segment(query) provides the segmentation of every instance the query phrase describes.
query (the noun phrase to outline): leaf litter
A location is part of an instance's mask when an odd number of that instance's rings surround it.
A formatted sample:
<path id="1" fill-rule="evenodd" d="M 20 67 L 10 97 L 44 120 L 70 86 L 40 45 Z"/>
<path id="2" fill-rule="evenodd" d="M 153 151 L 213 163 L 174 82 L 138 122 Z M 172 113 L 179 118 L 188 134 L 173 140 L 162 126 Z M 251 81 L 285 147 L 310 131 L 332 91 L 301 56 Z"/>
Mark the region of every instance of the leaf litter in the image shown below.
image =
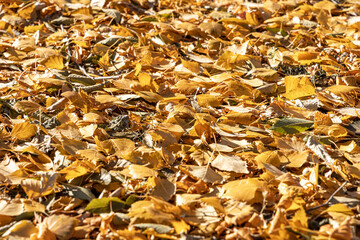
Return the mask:
<path id="1" fill-rule="evenodd" d="M 3 1 L 1 8 L 0 31 L 0 127 L 0 187 L 2 192 L 0 200 L 0 235 L 5 239 L 301 239 L 355 239 L 359 237 L 359 182 L 360 178 L 359 101 L 359 13 L 360 5 L 355 1 L 282 1 L 272 0 L 255 2 L 190 0 L 168 1 L 61 0 L 57 1 Z"/>

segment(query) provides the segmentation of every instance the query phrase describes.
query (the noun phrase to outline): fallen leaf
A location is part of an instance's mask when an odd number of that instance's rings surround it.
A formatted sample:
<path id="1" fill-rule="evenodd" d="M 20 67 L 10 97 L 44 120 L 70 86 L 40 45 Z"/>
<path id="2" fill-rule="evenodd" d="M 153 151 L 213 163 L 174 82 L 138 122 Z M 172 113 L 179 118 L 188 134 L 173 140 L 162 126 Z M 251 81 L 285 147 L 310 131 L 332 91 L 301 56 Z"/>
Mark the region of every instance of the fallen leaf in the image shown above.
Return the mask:
<path id="1" fill-rule="evenodd" d="M 248 179 L 232 181 L 231 181 L 223 185 L 224 195 L 223 193 L 221 197 L 226 198 L 230 198 L 239 201 L 243 201 L 249 203 L 262 202 L 263 198 L 262 192 L 266 190 L 265 185 L 265 183 L 257 179 L 253 178 Z"/>
<path id="2" fill-rule="evenodd" d="M 311 96 L 315 94 L 315 88 L 307 77 L 303 77 L 301 78 L 290 76 L 286 76 L 285 79 L 286 92 L 284 96 L 289 99 L 296 99 Z"/>
<path id="3" fill-rule="evenodd" d="M 237 173 L 245 173 L 243 174 L 249 173 L 248 169 L 247 168 L 247 164 L 245 161 L 241 160 L 241 158 L 237 156 L 231 156 L 219 154 L 211 163 L 211 167 L 212 166 L 220 170 L 227 171 L 231 171 Z"/>
<path id="4" fill-rule="evenodd" d="M 114 211 L 118 211 L 124 208 L 125 208 L 126 204 L 118 198 L 116 197 L 107 198 L 109 197 L 106 198 L 96 199 L 91 200 L 89 204 L 86 206 L 85 211 L 89 211 L 89 212 L 101 214 L 99 213 L 106 213 Z"/>
<path id="5" fill-rule="evenodd" d="M 294 118 L 285 118 L 277 121 L 270 129 L 280 133 L 287 134 L 292 134 L 301 132 L 305 131 L 311 127 L 312 127 L 313 123 L 312 121 L 302 119 Z"/>
<path id="6" fill-rule="evenodd" d="M 29 123 L 31 122 L 26 121 L 22 123 L 15 124 L 11 132 L 11 136 L 18 139 L 25 140 L 34 136 L 36 133 L 38 129 L 36 125 Z"/>
<path id="7" fill-rule="evenodd" d="M 27 195 L 30 199 L 36 199 L 40 197 L 45 196 L 52 193 L 54 190 L 56 181 L 59 176 L 59 174 L 55 172 L 39 172 L 37 173 L 41 178 L 39 182 L 39 180 L 31 179 L 24 179 L 21 181 L 21 185 Z"/>

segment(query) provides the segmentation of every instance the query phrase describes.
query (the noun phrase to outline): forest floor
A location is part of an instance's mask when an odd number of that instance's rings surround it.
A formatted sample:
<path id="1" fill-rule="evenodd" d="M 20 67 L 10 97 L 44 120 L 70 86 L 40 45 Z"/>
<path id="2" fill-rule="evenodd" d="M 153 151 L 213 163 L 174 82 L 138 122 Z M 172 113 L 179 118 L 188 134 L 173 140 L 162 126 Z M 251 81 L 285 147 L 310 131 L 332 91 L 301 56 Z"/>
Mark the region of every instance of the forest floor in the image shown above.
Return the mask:
<path id="1" fill-rule="evenodd" d="M 360 4 L 356 0 L 310 1 L 295 0 L 247 2 L 227 0 L 118 0 L 43 0 L 39 1 L 3 0 L 0 6 L 0 233 L 4 239 L 54 240 L 59 239 L 335 239 L 347 240 L 360 238 L 360 188 L 360 87 Z"/>

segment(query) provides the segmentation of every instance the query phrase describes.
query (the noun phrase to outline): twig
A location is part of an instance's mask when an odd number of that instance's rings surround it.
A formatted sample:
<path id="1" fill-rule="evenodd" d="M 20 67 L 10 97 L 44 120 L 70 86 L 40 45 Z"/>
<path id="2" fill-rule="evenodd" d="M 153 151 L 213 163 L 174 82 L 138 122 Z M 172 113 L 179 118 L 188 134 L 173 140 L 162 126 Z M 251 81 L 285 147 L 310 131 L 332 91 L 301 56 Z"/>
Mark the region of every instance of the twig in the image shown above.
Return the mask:
<path id="1" fill-rule="evenodd" d="M 122 75 L 114 75 L 112 76 L 106 76 L 94 77 L 93 80 L 102 80 L 113 79 L 117 79 L 122 77 Z"/>
<path id="2" fill-rule="evenodd" d="M 307 214 L 309 212 L 323 207 L 329 205 L 330 202 L 337 193 L 349 182 L 347 181 L 346 181 L 332 194 L 326 202 L 322 204 L 311 208 L 306 210 Z"/>
<path id="3" fill-rule="evenodd" d="M 107 86 L 112 82 L 109 81 L 105 81 L 105 82 L 90 86 L 80 87 L 74 88 L 76 91 L 81 90 L 88 93 L 95 91 L 100 90 Z"/>

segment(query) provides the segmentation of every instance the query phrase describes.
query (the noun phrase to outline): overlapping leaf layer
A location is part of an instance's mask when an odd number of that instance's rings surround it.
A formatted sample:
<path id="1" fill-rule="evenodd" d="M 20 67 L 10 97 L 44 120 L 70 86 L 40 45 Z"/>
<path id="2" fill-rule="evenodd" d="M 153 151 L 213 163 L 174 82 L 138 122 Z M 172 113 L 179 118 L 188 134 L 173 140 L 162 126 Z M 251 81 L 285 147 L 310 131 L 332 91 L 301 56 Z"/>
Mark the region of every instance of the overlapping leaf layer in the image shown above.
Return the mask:
<path id="1" fill-rule="evenodd" d="M 253 2 L 225 0 L 35 0 L 0 1 L 0 156 L 0 235 L 6 239 L 293 239 L 350 239 L 359 235 L 360 125 L 359 85 L 360 81 L 360 4 L 354 0 L 332 1 L 272 0 Z"/>

